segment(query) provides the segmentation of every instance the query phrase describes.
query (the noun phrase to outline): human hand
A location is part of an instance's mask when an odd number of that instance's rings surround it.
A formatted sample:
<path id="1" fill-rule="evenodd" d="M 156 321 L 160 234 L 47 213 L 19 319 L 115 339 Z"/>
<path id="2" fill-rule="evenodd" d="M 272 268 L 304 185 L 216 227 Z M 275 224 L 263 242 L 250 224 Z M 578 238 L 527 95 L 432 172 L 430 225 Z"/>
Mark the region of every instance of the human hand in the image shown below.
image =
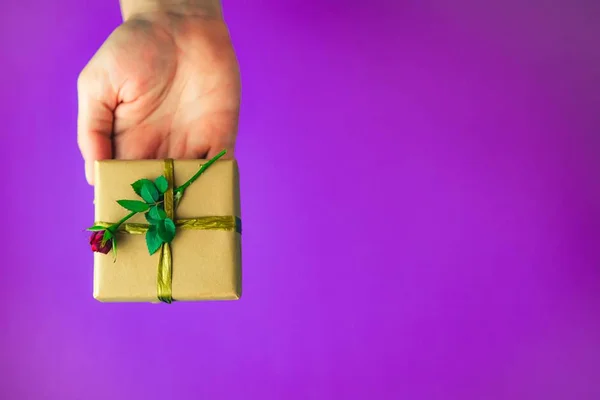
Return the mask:
<path id="1" fill-rule="evenodd" d="M 209 158 L 226 148 L 230 158 L 233 153 L 237 131 L 240 97 L 240 84 L 238 66 L 227 28 L 220 14 L 220 9 L 216 11 L 178 8 L 145 10 L 128 16 L 123 6 L 125 22 L 112 33 L 81 73 L 78 82 L 79 111 L 78 120 L 78 143 L 86 165 L 86 179 L 93 185 L 93 161 L 102 159 Z"/>

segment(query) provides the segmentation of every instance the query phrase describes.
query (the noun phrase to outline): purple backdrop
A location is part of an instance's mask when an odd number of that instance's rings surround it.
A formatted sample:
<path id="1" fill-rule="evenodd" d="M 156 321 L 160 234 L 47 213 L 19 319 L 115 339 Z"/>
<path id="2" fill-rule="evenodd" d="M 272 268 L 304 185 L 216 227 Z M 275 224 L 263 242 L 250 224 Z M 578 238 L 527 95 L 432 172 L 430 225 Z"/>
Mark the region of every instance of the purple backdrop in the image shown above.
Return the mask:
<path id="1" fill-rule="evenodd" d="M 92 297 L 92 259 L 83 230 L 93 219 L 93 189 L 86 184 L 76 141 L 76 76 L 120 19 L 117 1 L 47 1 L 3 0 L 0 8 L 2 159 L 3 261 L 1 265 L 0 392 L 1 399 L 334 399 L 600 399 L 600 91 L 600 3 L 594 0 L 529 2 L 433 1 L 225 1 L 225 9 L 242 67 L 244 89 L 238 156 L 241 165 L 244 227 L 244 297 L 240 302 L 162 305 L 97 303 Z"/>

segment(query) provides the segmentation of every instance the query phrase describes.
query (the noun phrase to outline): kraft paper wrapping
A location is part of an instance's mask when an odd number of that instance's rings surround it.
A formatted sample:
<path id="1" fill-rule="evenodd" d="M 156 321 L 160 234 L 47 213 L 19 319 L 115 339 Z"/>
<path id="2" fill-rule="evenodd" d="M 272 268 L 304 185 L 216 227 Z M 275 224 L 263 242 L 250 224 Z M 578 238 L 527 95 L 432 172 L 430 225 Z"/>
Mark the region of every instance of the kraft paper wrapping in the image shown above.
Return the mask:
<path id="1" fill-rule="evenodd" d="M 228 300 L 240 299 L 241 294 L 241 235 L 233 231 L 178 229 L 171 244 L 173 272 L 172 289 L 174 301 Z M 111 254 L 94 253 L 94 297 L 101 302 L 157 302 L 158 252 L 149 256 L 144 236 L 120 232 L 118 236 L 118 251 L 116 262 Z M 219 160 L 187 188 L 175 212 L 176 219 L 194 218 L 208 216 L 240 216 L 239 185 L 238 169 L 236 160 Z M 164 173 L 164 161 L 158 160 L 122 161 L 118 160 L 98 161 L 95 166 L 95 221 L 117 222 L 129 212 L 115 202 L 121 199 L 138 199 L 130 184 L 143 177 L 153 180 Z M 180 186 L 196 173 L 207 160 L 175 160 L 174 165 L 174 175 L 175 187 Z M 135 223 L 148 223 L 142 214 L 137 214 L 126 222 Z"/>

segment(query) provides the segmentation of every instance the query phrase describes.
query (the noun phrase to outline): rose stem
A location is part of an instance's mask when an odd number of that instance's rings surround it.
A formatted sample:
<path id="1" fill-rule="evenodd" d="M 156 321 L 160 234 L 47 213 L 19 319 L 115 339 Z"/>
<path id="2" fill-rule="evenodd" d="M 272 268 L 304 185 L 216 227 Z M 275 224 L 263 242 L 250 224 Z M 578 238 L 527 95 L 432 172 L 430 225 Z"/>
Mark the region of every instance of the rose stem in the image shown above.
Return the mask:
<path id="1" fill-rule="evenodd" d="M 174 190 L 174 194 L 181 196 L 188 186 L 192 184 L 208 167 L 224 155 L 226 154 L 227 150 L 224 149 L 214 157 L 201 166 L 194 176 L 193 176 L 185 183 Z"/>
<path id="2" fill-rule="evenodd" d="M 133 211 L 131 212 L 116 223 L 114 224 L 111 227 L 107 228 L 111 230 L 113 229 L 117 230 L 119 226 L 127 220 L 137 214 L 137 212 Z"/>

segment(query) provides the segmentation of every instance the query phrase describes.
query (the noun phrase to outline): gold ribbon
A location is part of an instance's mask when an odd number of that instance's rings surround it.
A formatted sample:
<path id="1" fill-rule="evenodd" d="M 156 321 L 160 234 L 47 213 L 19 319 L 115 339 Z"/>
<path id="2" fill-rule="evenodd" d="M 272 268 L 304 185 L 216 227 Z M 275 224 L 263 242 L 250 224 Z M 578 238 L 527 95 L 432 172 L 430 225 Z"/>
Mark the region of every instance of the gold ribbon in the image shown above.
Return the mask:
<path id="1" fill-rule="evenodd" d="M 235 231 L 241 234 L 241 221 L 238 217 L 230 216 L 205 216 L 207 217 L 202 217 L 187 219 L 178 219 L 174 221 L 177 228 L 187 230 L 208 230 Z M 116 231 L 136 235 L 145 234 L 149 227 L 149 224 L 137 223 L 123 223 Z M 107 228 L 111 226 L 111 223 L 105 222 L 96 222 L 95 225 L 105 227 Z"/>
<path id="2" fill-rule="evenodd" d="M 159 250 L 159 256 L 157 280 L 157 296 L 159 300 L 168 304 L 172 303 L 172 255 L 170 243 L 163 243 Z M 168 219 L 175 220 L 174 211 L 174 168 L 172 159 L 166 159 L 164 162 L 164 175 L 168 183 L 168 188 L 164 195 L 164 210 Z"/>
<path id="3" fill-rule="evenodd" d="M 195 230 L 210 230 L 233 231 L 237 232 L 241 234 L 241 221 L 238 217 L 232 216 L 209 216 L 187 219 L 175 219 L 174 190 L 174 166 L 172 158 L 164 160 L 164 175 L 168 183 L 168 188 L 164 195 L 164 209 L 167 217 L 173 220 L 177 228 Z M 157 296 L 160 301 L 169 304 L 173 302 L 172 293 L 172 253 L 170 243 L 163 243 L 159 250 L 159 256 L 157 280 Z M 144 234 L 149 228 L 150 224 L 132 223 L 124 223 L 119 226 L 118 231 L 130 234 Z M 104 222 L 96 222 L 95 225 L 108 228 L 113 224 Z"/>

